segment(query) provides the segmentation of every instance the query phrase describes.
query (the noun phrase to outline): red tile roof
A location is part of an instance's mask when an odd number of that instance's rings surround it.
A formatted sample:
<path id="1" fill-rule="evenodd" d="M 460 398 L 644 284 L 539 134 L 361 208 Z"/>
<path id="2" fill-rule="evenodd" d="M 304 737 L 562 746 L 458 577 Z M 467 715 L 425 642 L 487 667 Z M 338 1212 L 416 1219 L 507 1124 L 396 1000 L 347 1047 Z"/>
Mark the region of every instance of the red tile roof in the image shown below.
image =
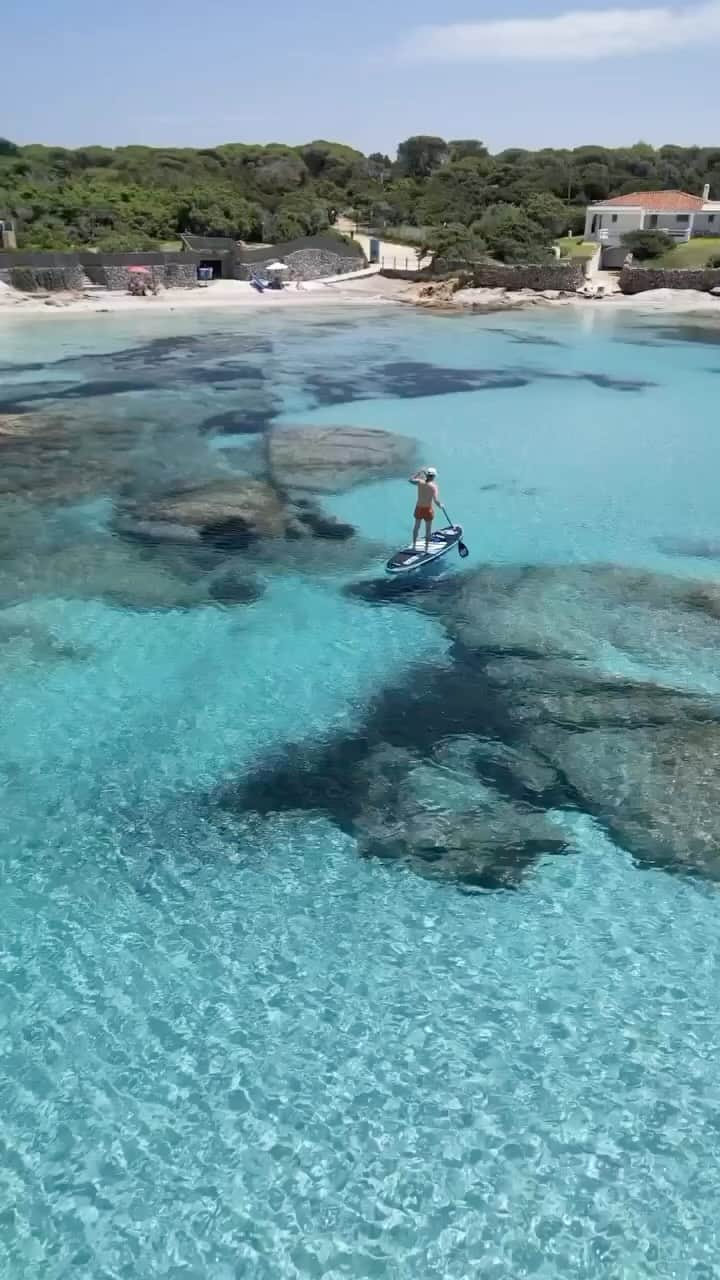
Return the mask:
<path id="1" fill-rule="evenodd" d="M 594 202 L 600 206 L 640 207 L 651 212 L 671 212 L 701 210 L 704 202 L 701 197 L 675 190 L 635 192 L 609 199 Z"/>

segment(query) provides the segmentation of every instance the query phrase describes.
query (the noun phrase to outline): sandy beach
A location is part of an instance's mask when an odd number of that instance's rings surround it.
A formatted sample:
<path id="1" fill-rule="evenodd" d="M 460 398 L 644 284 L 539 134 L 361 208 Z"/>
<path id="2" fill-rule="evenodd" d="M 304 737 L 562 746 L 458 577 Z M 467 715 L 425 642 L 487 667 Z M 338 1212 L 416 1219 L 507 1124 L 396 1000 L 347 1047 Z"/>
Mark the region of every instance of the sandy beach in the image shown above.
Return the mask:
<path id="1" fill-rule="evenodd" d="M 367 271 L 351 277 L 305 282 L 299 290 L 292 286 L 283 290 L 258 293 L 247 281 L 217 280 L 206 288 L 162 290 L 158 295 L 132 296 L 124 291 L 94 289 L 79 293 L 28 294 L 20 292 L 0 283 L 0 318 L 58 313 L 63 314 L 89 314 L 191 311 L 221 308 L 264 310 L 328 306 L 356 306 L 395 303 L 449 311 L 523 309 L 572 307 L 595 312 L 626 311 L 634 314 L 715 315 L 720 319 L 720 298 L 694 290 L 661 289 L 633 295 L 612 293 L 597 301 L 579 295 L 482 288 L 428 295 L 427 285 L 383 277 L 376 272 Z"/>
<path id="2" fill-rule="evenodd" d="M 56 311 L 63 314 L 75 314 L 192 310 L 212 309 L 220 307 L 270 309 L 336 304 L 346 301 L 357 302 L 382 300 L 385 292 L 378 287 L 379 277 L 370 277 L 367 281 L 373 288 L 347 293 L 352 284 L 366 282 L 349 279 L 343 284 L 332 281 L 305 282 L 299 290 L 294 287 L 260 293 L 247 282 L 231 280 L 216 280 L 208 287 L 164 289 L 157 295 L 133 296 L 125 291 L 100 289 L 74 293 L 30 294 L 0 285 L 0 315 L 20 315 L 45 314 Z"/>

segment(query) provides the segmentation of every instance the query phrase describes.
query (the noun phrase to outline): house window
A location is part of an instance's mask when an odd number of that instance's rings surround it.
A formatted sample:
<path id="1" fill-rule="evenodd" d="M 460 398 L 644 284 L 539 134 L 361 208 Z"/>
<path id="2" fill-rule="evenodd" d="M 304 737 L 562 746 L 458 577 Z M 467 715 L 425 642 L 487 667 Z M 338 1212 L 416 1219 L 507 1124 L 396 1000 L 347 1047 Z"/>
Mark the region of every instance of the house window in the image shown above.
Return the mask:
<path id="1" fill-rule="evenodd" d="M 649 227 L 656 228 L 658 224 L 658 214 L 652 214 L 649 216 L 648 223 Z"/>
<path id="2" fill-rule="evenodd" d="M 676 216 L 676 220 L 678 224 L 689 224 L 689 214 L 681 214 Z"/>
<path id="3" fill-rule="evenodd" d="M 713 224 L 715 220 L 715 216 L 714 214 L 710 214 L 709 216 L 708 214 L 708 222 L 709 224 Z"/>
<path id="4" fill-rule="evenodd" d="M 612 218 L 612 223 L 617 223 L 618 219 L 618 215 L 613 213 Z"/>

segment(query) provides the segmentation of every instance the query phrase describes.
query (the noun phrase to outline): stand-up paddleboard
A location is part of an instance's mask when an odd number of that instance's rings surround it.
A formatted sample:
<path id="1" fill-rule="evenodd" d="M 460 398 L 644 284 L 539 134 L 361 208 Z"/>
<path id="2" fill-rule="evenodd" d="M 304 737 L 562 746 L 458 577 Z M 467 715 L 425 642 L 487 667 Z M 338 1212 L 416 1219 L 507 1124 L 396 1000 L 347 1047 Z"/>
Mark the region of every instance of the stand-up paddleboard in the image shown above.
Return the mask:
<path id="1" fill-rule="evenodd" d="M 412 574 L 435 563 L 461 542 L 464 529 L 459 525 L 448 525 L 447 527 L 434 531 L 430 539 L 428 551 L 426 553 L 424 534 L 419 535 L 416 545 L 410 545 L 395 552 L 386 564 L 386 573 L 394 575 Z"/>

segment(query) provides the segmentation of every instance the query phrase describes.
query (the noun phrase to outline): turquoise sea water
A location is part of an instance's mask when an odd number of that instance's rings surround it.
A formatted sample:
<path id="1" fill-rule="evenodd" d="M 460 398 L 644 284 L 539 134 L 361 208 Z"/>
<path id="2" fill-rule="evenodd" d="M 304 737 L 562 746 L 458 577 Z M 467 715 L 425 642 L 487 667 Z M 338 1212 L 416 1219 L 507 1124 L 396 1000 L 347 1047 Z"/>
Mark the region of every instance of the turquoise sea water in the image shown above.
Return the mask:
<path id="1" fill-rule="evenodd" d="M 422 459 L 438 467 L 443 497 L 472 549 L 468 566 L 616 564 L 654 575 L 720 578 L 718 507 L 720 330 L 694 325 L 644 325 L 595 313 L 447 318 L 383 308 L 352 314 L 52 317 L 9 323 L 0 331 L 0 411 L 51 411 L 84 432 L 74 475 L 38 501 L 16 456 L 0 509 L 6 568 L 0 625 L 0 881 L 3 907 L 0 952 L 0 1270 L 2 1277 L 184 1278 L 424 1277 L 708 1277 L 720 1275 L 718 900 L 715 884 L 637 863 L 588 812 L 557 808 L 549 816 L 572 845 L 566 857 L 539 857 L 516 890 L 466 894 L 451 878 L 428 880 L 403 864 L 360 857 L 354 835 L 321 811 L 276 812 L 220 821 L 211 798 L 289 745 L 331 744 L 364 724 L 378 691 L 401 684 L 422 662 L 443 671 L 453 658 L 442 618 L 404 608 L 372 608 L 345 588 L 380 567 L 334 548 L 331 572 L 282 558 L 257 567 L 263 592 L 253 605 L 144 609 L 108 589 L 81 591 L 62 576 L 73 557 L 109 543 L 113 505 L 225 466 L 238 468 L 257 438 L 206 428 L 209 418 L 263 405 L 280 422 L 380 426 L 418 439 Z M 593 660 L 607 672 L 710 694 L 720 692 L 720 666 L 712 654 L 650 634 L 643 652 L 598 634 Z M 325 507 L 387 548 L 407 538 L 412 495 L 398 479 L 322 499 Z"/>

